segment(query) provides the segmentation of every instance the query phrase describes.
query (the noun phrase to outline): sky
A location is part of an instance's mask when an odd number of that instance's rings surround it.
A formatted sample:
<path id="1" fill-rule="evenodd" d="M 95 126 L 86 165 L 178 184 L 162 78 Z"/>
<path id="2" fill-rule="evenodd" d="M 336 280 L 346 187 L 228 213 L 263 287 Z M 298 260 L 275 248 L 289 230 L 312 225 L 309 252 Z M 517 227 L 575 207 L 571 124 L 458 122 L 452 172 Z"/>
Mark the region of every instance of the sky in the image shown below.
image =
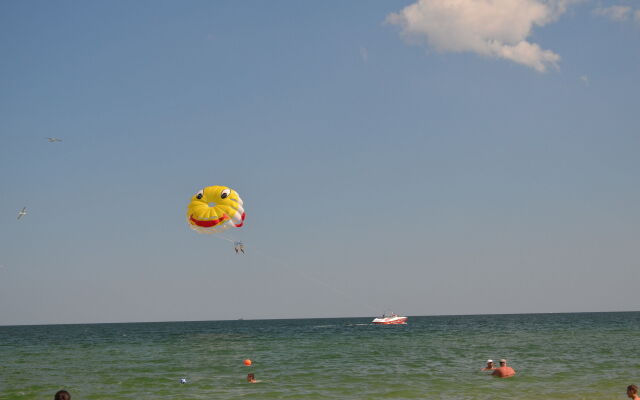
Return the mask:
<path id="1" fill-rule="evenodd" d="M 375 316 L 387 311 L 413 315 L 639 311 L 640 175 L 640 2 L 633 0 L 531 0 L 209 1 L 28 1 L 0 2 L 0 325 L 71 323 Z M 213 185 L 231 186 L 242 197 L 247 215 L 245 225 L 219 237 L 192 232 L 185 220 L 187 203 L 198 190 Z M 247 254 L 236 255 L 229 240 L 243 240 Z M 23 206 L 29 214 L 16 219 Z"/>

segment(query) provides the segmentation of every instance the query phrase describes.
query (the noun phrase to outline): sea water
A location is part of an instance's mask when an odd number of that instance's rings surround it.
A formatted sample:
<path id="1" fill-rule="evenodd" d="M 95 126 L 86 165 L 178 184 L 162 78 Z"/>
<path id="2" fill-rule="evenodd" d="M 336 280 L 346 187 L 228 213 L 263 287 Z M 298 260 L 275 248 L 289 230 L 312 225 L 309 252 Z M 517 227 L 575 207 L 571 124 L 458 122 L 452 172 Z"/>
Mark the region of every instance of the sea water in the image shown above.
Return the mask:
<path id="1" fill-rule="evenodd" d="M 595 313 L 411 317 L 407 325 L 381 326 L 370 324 L 371 318 L 260 320 L 26 326 L 0 326 L 0 399 L 51 399 L 56 391 L 65 388 L 75 399 L 458 399 L 624 399 L 626 385 L 640 383 L 640 312 Z M 498 379 L 480 371 L 488 359 L 506 358 L 518 373 L 514 378 Z M 261 383 L 246 383 L 246 374 L 252 372 Z M 243 359 L 253 360 L 252 366 L 244 366 Z"/>

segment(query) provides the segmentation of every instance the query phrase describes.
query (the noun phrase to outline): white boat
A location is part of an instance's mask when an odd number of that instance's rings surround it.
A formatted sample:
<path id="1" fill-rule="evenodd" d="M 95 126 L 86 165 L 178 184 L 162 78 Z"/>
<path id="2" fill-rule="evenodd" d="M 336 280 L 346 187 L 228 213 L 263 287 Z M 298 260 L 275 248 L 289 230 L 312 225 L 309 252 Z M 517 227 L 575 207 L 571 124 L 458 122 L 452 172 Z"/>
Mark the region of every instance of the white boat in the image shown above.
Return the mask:
<path id="1" fill-rule="evenodd" d="M 408 318 L 403 316 L 400 316 L 394 313 L 390 313 L 392 314 L 384 314 L 383 316 L 379 317 L 373 319 L 372 323 L 377 324 L 406 324 L 406 322 Z"/>

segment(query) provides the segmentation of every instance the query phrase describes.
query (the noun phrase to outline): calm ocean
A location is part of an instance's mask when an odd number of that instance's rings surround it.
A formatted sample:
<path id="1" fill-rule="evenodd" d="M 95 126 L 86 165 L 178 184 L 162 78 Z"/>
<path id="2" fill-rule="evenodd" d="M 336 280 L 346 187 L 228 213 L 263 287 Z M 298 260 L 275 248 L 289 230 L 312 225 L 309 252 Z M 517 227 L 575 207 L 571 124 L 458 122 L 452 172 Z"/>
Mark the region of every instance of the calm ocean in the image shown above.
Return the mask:
<path id="1" fill-rule="evenodd" d="M 51 399 L 57 390 L 64 388 L 70 391 L 73 399 L 455 399 L 625 399 L 625 387 L 632 383 L 640 385 L 640 312 L 595 313 L 412 317 L 405 326 L 376 326 L 369 323 L 372 318 L 272 320 L 25 326 L 0 326 L 0 399 Z M 518 373 L 511 379 L 495 379 L 480 371 L 487 359 L 507 358 Z M 253 372 L 260 383 L 251 385 L 245 381 L 248 372 Z M 253 359 L 253 366 L 242 365 L 245 358 Z M 187 378 L 188 384 L 180 384 L 180 378 Z"/>

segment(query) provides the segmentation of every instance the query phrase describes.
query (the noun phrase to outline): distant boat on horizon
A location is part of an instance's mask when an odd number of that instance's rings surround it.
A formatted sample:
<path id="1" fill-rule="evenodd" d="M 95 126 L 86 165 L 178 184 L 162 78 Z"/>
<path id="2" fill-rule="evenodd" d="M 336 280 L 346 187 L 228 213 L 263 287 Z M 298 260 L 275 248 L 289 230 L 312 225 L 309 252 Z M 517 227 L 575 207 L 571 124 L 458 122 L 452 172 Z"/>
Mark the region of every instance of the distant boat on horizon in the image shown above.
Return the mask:
<path id="1" fill-rule="evenodd" d="M 406 324 L 406 322 L 408 318 L 403 316 L 400 316 L 394 313 L 388 314 L 384 313 L 381 317 L 377 317 L 373 319 L 372 323 L 375 324 L 383 325 L 398 324 Z"/>

